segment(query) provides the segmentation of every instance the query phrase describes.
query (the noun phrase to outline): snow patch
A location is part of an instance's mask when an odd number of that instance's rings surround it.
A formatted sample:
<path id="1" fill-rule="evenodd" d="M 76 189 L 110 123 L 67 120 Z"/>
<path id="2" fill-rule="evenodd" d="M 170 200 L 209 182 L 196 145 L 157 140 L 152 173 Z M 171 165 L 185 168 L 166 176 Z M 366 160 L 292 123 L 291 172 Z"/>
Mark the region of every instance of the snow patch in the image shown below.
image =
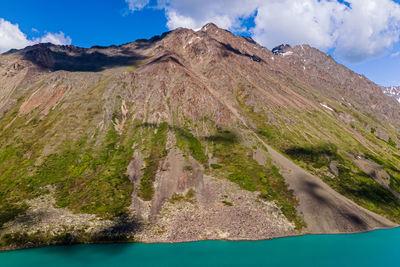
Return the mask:
<path id="1" fill-rule="evenodd" d="M 292 51 L 288 51 L 286 52 L 285 52 L 281 54 L 283 57 L 292 55 L 294 53 Z"/>
<path id="2" fill-rule="evenodd" d="M 188 42 L 188 44 L 194 43 L 192 42 L 196 40 L 196 39 L 200 39 L 200 37 L 196 36 L 198 37 L 192 37 Z"/>
<path id="3" fill-rule="evenodd" d="M 400 87 L 393 86 L 391 87 L 383 88 L 383 93 L 390 97 L 394 98 L 395 99 L 400 103 Z"/>
<path id="4" fill-rule="evenodd" d="M 334 112 L 334 110 L 330 107 L 327 105 L 323 103 L 320 103 L 321 106 L 329 110 Z"/>

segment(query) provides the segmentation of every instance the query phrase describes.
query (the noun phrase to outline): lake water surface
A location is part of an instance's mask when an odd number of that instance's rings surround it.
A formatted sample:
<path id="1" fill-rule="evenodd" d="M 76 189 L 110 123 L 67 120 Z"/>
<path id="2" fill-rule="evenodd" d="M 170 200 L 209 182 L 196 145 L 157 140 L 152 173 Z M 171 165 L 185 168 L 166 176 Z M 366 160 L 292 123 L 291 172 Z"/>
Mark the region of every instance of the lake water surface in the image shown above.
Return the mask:
<path id="1" fill-rule="evenodd" d="M 109 266 L 113 267 L 128 266 L 337 266 L 341 267 L 350 266 L 400 266 L 400 228 L 385 230 L 379 230 L 367 233 L 339 235 L 309 235 L 297 237 L 292 237 L 261 241 L 206 241 L 172 244 L 141 244 L 137 243 L 119 244 L 58 246 L 5 252 L 0 252 L 0 266 L 4 267 L 11 266 L 27 266 L 31 267 L 44 266 Z"/>

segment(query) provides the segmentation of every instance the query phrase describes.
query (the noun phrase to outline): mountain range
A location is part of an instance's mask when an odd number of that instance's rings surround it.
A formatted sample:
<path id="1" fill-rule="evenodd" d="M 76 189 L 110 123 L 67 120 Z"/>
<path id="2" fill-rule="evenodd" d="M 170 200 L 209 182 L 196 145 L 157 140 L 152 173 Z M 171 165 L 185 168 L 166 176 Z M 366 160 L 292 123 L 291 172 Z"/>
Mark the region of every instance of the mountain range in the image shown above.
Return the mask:
<path id="1" fill-rule="evenodd" d="M 264 239 L 309 233 L 350 233 L 397 226 L 400 222 L 400 106 L 397 100 L 387 94 L 396 95 L 336 62 L 332 57 L 307 45 L 291 46 L 285 45 L 269 50 L 248 37 L 237 36 L 211 23 L 196 31 L 180 28 L 149 39 L 143 39 L 118 46 L 84 48 L 46 44 L 34 45 L 0 55 L 0 237 L 2 250 L 43 245 L 119 241 L 146 242 L 178 242 L 209 239 L 244 240 Z"/>

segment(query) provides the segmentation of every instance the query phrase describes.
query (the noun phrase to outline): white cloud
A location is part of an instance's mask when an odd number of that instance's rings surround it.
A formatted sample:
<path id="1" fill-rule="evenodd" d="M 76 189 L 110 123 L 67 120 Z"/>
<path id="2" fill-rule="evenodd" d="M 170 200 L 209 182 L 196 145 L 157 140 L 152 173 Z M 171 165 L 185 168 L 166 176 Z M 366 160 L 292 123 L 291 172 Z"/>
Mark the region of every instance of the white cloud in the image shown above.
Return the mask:
<path id="1" fill-rule="evenodd" d="M 380 55 L 388 49 L 392 48 L 393 44 L 399 41 L 400 31 L 400 5 L 390 0 L 351 0 L 352 9 L 346 12 L 343 18 L 341 27 L 338 28 L 338 34 L 336 52 L 338 55 L 351 61 L 361 61 L 367 58 L 372 58 Z"/>
<path id="2" fill-rule="evenodd" d="M 166 15 L 168 20 L 167 25 L 170 30 L 179 27 L 186 27 L 195 29 L 203 26 L 209 22 L 213 22 L 220 27 L 235 30 L 242 27 L 240 19 L 246 18 L 250 16 L 255 12 L 260 0 L 249 0 L 244 3 L 243 1 L 231 0 L 193 0 L 189 1 L 185 0 L 158 0 L 158 6 L 165 9 Z"/>
<path id="3" fill-rule="evenodd" d="M 19 49 L 32 44 L 32 42 L 27 39 L 25 34 L 20 31 L 18 24 L 12 24 L 4 19 L 0 18 L 0 53 L 7 51 L 12 48 L 14 48 Z"/>
<path id="4" fill-rule="evenodd" d="M 128 3 L 129 7 L 130 10 L 134 11 L 142 9 L 149 4 L 150 0 L 125 0 L 126 3 Z"/>
<path id="5" fill-rule="evenodd" d="M 63 32 L 58 32 L 60 33 L 48 33 L 44 36 L 35 40 L 36 42 L 43 43 L 51 43 L 57 45 L 67 45 L 71 44 L 72 41 L 70 37 L 65 35 Z"/>
<path id="6" fill-rule="evenodd" d="M 0 54 L 14 48 L 15 49 L 20 49 L 25 47 L 31 45 L 42 42 L 50 42 L 57 45 L 66 44 L 71 44 L 71 37 L 67 36 L 62 32 L 56 33 L 47 33 L 44 36 L 30 40 L 19 28 L 19 24 L 13 24 L 6 20 L 0 17 Z"/>
<path id="7" fill-rule="evenodd" d="M 337 20 L 347 7 L 336 2 L 330 2 L 323 0 L 319 2 L 315 0 L 283 0 L 281 1 L 266 1 L 259 6 L 257 15 L 255 19 L 255 27 L 253 30 L 254 38 L 258 41 L 270 48 L 280 43 L 299 44 L 307 43 L 324 50 L 331 48 L 334 44 L 337 36 Z"/>
<path id="8" fill-rule="evenodd" d="M 393 53 L 392 52 L 391 57 L 396 57 L 400 55 L 400 51 L 398 51 Z"/>
<path id="9" fill-rule="evenodd" d="M 399 41 L 400 29 L 400 5 L 391 0 L 346 0 L 347 5 L 336 0 L 251 0 L 247 1 L 239 0 L 158 0 L 158 8 L 164 9 L 167 19 L 167 27 L 171 29 L 179 27 L 185 27 L 194 29 L 199 28 L 208 22 L 215 22 L 218 26 L 235 31 L 242 30 L 244 26 L 242 21 L 255 14 L 254 20 L 255 24 L 254 28 L 248 29 L 256 40 L 267 47 L 271 48 L 282 43 L 288 43 L 292 45 L 307 43 L 324 51 L 334 48 L 336 56 L 348 62 L 358 62 L 381 55 L 392 48 L 393 44 Z M 149 0 L 126 0 L 132 10 L 137 10 L 145 7 Z"/>

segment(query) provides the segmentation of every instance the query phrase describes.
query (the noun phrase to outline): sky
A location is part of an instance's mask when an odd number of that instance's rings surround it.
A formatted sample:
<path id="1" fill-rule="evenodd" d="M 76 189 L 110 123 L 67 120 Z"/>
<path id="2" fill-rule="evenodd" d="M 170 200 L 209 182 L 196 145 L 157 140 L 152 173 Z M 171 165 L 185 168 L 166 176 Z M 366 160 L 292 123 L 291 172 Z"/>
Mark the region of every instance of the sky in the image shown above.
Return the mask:
<path id="1" fill-rule="evenodd" d="M 0 0 L 0 54 L 14 48 L 21 48 L 41 42 L 50 42 L 56 44 L 71 44 L 82 47 L 90 47 L 94 45 L 117 45 L 143 38 L 148 38 L 179 27 L 198 29 L 208 22 L 212 22 L 235 33 L 250 36 L 262 45 L 270 49 L 282 43 L 293 45 L 308 44 L 332 55 L 336 61 L 365 76 L 378 84 L 386 86 L 400 85 L 400 0 L 56 0 Z"/>

